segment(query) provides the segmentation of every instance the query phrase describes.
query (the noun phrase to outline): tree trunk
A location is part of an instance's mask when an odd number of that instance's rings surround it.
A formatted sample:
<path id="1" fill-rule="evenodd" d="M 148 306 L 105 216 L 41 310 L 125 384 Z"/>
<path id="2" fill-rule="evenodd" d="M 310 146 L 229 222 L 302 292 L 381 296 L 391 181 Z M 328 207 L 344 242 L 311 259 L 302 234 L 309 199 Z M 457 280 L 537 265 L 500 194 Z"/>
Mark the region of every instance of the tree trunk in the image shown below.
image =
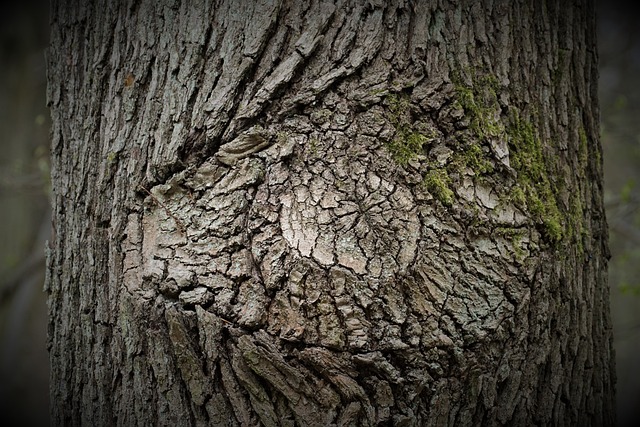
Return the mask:
<path id="1" fill-rule="evenodd" d="M 309 2 L 279 1 L 158 2 L 146 1 L 54 3 L 49 61 L 49 98 L 53 119 L 54 238 L 49 251 L 51 391 L 53 425 L 209 425 L 322 426 L 329 425 L 468 426 L 475 425 L 604 426 L 613 425 L 614 377 L 606 270 L 608 256 L 598 126 L 594 9 L 592 2 L 426 1 Z"/>

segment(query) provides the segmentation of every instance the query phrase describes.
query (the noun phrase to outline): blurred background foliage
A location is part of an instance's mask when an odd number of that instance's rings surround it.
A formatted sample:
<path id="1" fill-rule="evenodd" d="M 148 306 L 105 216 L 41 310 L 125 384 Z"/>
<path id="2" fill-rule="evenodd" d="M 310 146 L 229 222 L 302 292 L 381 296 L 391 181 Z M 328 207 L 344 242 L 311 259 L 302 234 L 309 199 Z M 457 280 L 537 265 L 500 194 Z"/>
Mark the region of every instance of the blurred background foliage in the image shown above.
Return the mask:
<path id="1" fill-rule="evenodd" d="M 640 195 L 640 28 L 633 5 L 620 2 L 609 3 L 601 1 L 598 7 L 598 39 L 600 58 L 600 70 L 599 93 L 601 113 L 601 139 L 604 151 L 605 185 L 605 201 L 609 226 L 610 246 L 612 256 L 609 267 L 609 281 L 611 288 L 611 310 L 614 327 L 614 346 L 616 353 L 618 419 L 620 426 L 638 425 L 640 417 Z"/>
<path id="2" fill-rule="evenodd" d="M 48 357 L 46 351 L 46 304 L 42 287 L 44 276 L 44 243 L 50 234 L 49 130 L 50 122 L 46 101 L 46 75 L 44 53 L 48 40 L 48 2 L 43 0 L 28 0 L 6 6 L 0 17 L 0 413 L 5 425 L 43 426 L 48 424 Z M 612 258 L 609 271 L 618 381 L 618 426 L 634 425 L 640 417 L 640 377 L 638 366 L 640 349 L 640 29 L 633 8 L 620 3 L 600 2 L 598 6 L 598 34 L 600 58 L 600 77 L 599 88 L 605 172 L 605 192 Z"/>
<path id="3" fill-rule="evenodd" d="M 50 118 L 45 99 L 46 87 L 46 72 L 43 52 L 48 42 L 48 2 L 41 0 L 26 0 L 3 5 L 0 16 L 0 425 L 39 426 L 48 425 L 48 358 L 46 347 L 47 313 L 45 296 L 42 290 L 44 278 L 44 243 L 50 234 L 49 128 Z"/>

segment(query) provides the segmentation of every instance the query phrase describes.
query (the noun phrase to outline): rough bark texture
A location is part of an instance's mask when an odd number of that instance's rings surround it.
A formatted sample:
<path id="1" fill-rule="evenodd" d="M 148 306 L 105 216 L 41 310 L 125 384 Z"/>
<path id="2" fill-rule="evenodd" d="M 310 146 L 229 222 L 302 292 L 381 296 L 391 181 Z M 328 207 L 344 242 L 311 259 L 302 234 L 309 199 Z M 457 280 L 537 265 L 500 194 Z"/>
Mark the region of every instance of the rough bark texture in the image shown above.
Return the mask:
<path id="1" fill-rule="evenodd" d="M 462 426 L 477 425 L 612 426 L 614 377 L 606 273 L 607 254 L 596 94 L 597 75 L 592 2 L 484 1 L 454 2 L 400 1 L 322 2 L 272 1 L 163 2 L 143 1 L 66 4 L 54 1 L 49 70 L 49 97 L 53 118 L 54 237 L 49 260 L 52 425 L 215 425 L 316 426 L 335 425 Z"/>

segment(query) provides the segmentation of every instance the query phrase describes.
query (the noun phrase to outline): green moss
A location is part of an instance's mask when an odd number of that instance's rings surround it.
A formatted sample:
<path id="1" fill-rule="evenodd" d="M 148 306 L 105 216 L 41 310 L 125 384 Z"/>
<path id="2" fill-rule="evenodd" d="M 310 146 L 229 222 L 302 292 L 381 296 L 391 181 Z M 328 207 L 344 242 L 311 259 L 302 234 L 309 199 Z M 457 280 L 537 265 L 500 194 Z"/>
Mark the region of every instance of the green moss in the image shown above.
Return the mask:
<path id="1" fill-rule="evenodd" d="M 504 135 L 505 129 L 499 118 L 499 112 L 500 110 L 497 98 L 497 90 L 499 85 L 497 79 L 492 76 L 476 76 L 473 81 L 473 88 L 457 82 L 455 86 L 457 97 L 459 104 L 464 110 L 466 115 L 470 120 L 469 127 L 477 138 L 481 140 L 493 137 Z"/>
<path id="2" fill-rule="evenodd" d="M 466 147 L 459 157 L 460 163 L 470 168 L 478 175 L 490 174 L 494 172 L 494 167 L 492 163 L 487 160 L 487 155 L 483 151 L 479 144 L 472 144 Z"/>
<path id="3" fill-rule="evenodd" d="M 384 88 L 380 88 L 376 89 L 373 89 L 369 90 L 368 94 L 372 96 L 378 96 L 383 95 L 388 92 L 388 89 Z"/>
<path id="4" fill-rule="evenodd" d="M 396 136 L 387 146 L 394 160 L 401 165 L 406 165 L 411 160 L 417 157 L 422 152 L 424 144 L 428 142 L 427 137 L 419 133 L 410 131 L 409 129 L 402 129 L 398 131 Z"/>
<path id="5" fill-rule="evenodd" d="M 507 120 L 501 118 L 501 108 L 498 99 L 500 85 L 495 77 L 483 75 L 472 69 L 465 69 L 452 74 L 456 97 L 453 103 L 454 109 L 463 109 L 468 130 L 462 133 L 461 150 L 454 154 L 453 162 L 448 166 L 451 173 L 451 167 L 467 166 L 479 176 L 495 173 L 493 161 L 482 148 L 497 139 L 508 141 L 510 166 L 517 172 L 516 183 L 500 196 L 501 200 L 512 203 L 527 213 L 539 226 L 541 234 L 546 241 L 556 248 L 563 244 L 578 244 L 578 250 L 582 251 L 583 215 L 579 200 L 572 206 L 564 207 L 555 194 L 564 194 L 571 190 L 563 188 L 564 180 L 554 182 L 551 177 L 557 172 L 551 169 L 553 165 L 544 155 L 542 142 L 532 123 L 514 114 Z M 589 161 L 600 162 L 600 154 L 597 150 L 589 153 L 588 138 L 585 130 L 582 126 L 578 131 L 579 140 L 578 153 L 580 173 L 584 173 Z M 561 80 L 566 61 L 566 51 L 559 51 L 555 78 L 556 83 Z M 436 180 L 431 179 L 430 187 L 437 188 Z M 533 116 L 537 114 L 533 105 Z M 595 159 L 588 159 L 591 153 Z"/>
<path id="6" fill-rule="evenodd" d="M 551 241 L 555 245 L 559 244 L 563 237 L 564 232 L 564 228 L 562 224 L 562 218 L 557 209 L 554 211 L 550 211 L 548 210 L 544 213 L 546 214 L 543 218 L 543 222 L 545 226 L 546 235 Z"/>
<path id="7" fill-rule="evenodd" d="M 450 179 L 445 169 L 439 168 L 430 170 L 425 176 L 423 180 L 423 184 L 428 191 L 445 206 L 449 206 L 453 203 L 454 193 L 449 187 L 450 183 Z"/>
<path id="8" fill-rule="evenodd" d="M 572 195 L 571 208 L 569 213 L 568 224 L 569 242 L 575 246 L 579 254 L 584 254 L 584 247 L 583 238 L 585 237 L 586 231 L 584 228 L 583 214 L 583 210 L 580 196 L 574 192 Z"/>
<path id="9" fill-rule="evenodd" d="M 542 150 L 542 144 L 535 132 L 532 124 L 513 115 L 509 132 L 510 156 L 511 166 L 518 172 L 517 188 L 511 191 L 516 197 L 515 203 L 522 205 L 523 200 L 527 210 L 542 223 L 544 236 L 554 245 L 559 243 L 562 239 L 564 234 L 563 217 L 560 212 L 548 174 Z"/>
<path id="10" fill-rule="evenodd" d="M 386 145 L 391 154 L 393 159 L 400 165 L 406 165 L 410 160 L 414 159 L 423 152 L 424 147 L 434 136 L 430 134 L 426 134 L 415 127 L 411 121 L 409 109 L 410 103 L 408 96 L 404 95 L 391 94 L 386 97 L 385 101 L 387 105 L 388 119 L 394 127 L 396 131 L 394 138 Z"/>
<path id="11" fill-rule="evenodd" d="M 467 71 L 473 73 L 472 86 L 463 83 L 459 73 L 454 73 L 453 80 L 455 85 L 456 97 L 453 107 L 463 109 L 473 136 L 472 141 L 466 141 L 462 151 L 457 157 L 458 163 L 471 169 L 480 177 L 494 172 L 494 164 L 488 160 L 488 155 L 482 149 L 482 144 L 493 138 L 506 138 L 506 130 L 500 118 L 500 108 L 497 95 L 499 88 L 499 82 L 494 76 L 475 74 L 472 69 Z"/>
<path id="12" fill-rule="evenodd" d="M 309 139 L 309 147 L 310 153 L 314 156 L 316 156 L 318 153 L 318 145 L 319 141 L 315 138 L 313 138 L 313 137 Z"/>
<path id="13" fill-rule="evenodd" d="M 525 256 L 525 252 L 522 247 L 522 240 L 525 235 L 525 230 L 520 228 L 504 227 L 499 227 L 494 230 L 495 234 L 504 238 L 511 241 L 515 256 L 517 260 L 522 261 Z"/>
<path id="14" fill-rule="evenodd" d="M 524 193 L 524 192 L 520 186 L 514 186 L 511 190 L 510 199 L 516 206 L 522 208 L 526 207 L 526 197 Z"/>
<path id="15" fill-rule="evenodd" d="M 409 109 L 410 103 L 409 97 L 405 95 L 391 94 L 384 98 L 388 106 L 388 110 L 390 114 L 390 119 L 392 123 L 395 126 L 406 120 L 406 115 Z"/>

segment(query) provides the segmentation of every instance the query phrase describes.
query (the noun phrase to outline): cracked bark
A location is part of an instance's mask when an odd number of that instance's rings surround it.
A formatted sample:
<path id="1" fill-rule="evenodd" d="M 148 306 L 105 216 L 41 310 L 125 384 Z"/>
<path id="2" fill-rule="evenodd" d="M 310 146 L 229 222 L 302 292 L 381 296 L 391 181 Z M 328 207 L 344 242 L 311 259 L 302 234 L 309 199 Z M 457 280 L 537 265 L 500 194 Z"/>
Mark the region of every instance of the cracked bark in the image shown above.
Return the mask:
<path id="1" fill-rule="evenodd" d="M 52 425 L 463 425 L 612 425 L 614 377 L 606 273 L 607 256 L 598 124 L 593 4 L 580 2 L 366 2 L 140 2 L 53 3 L 48 99 L 53 117 L 54 238 L 49 247 L 47 289 L 49 293 Z"/>

